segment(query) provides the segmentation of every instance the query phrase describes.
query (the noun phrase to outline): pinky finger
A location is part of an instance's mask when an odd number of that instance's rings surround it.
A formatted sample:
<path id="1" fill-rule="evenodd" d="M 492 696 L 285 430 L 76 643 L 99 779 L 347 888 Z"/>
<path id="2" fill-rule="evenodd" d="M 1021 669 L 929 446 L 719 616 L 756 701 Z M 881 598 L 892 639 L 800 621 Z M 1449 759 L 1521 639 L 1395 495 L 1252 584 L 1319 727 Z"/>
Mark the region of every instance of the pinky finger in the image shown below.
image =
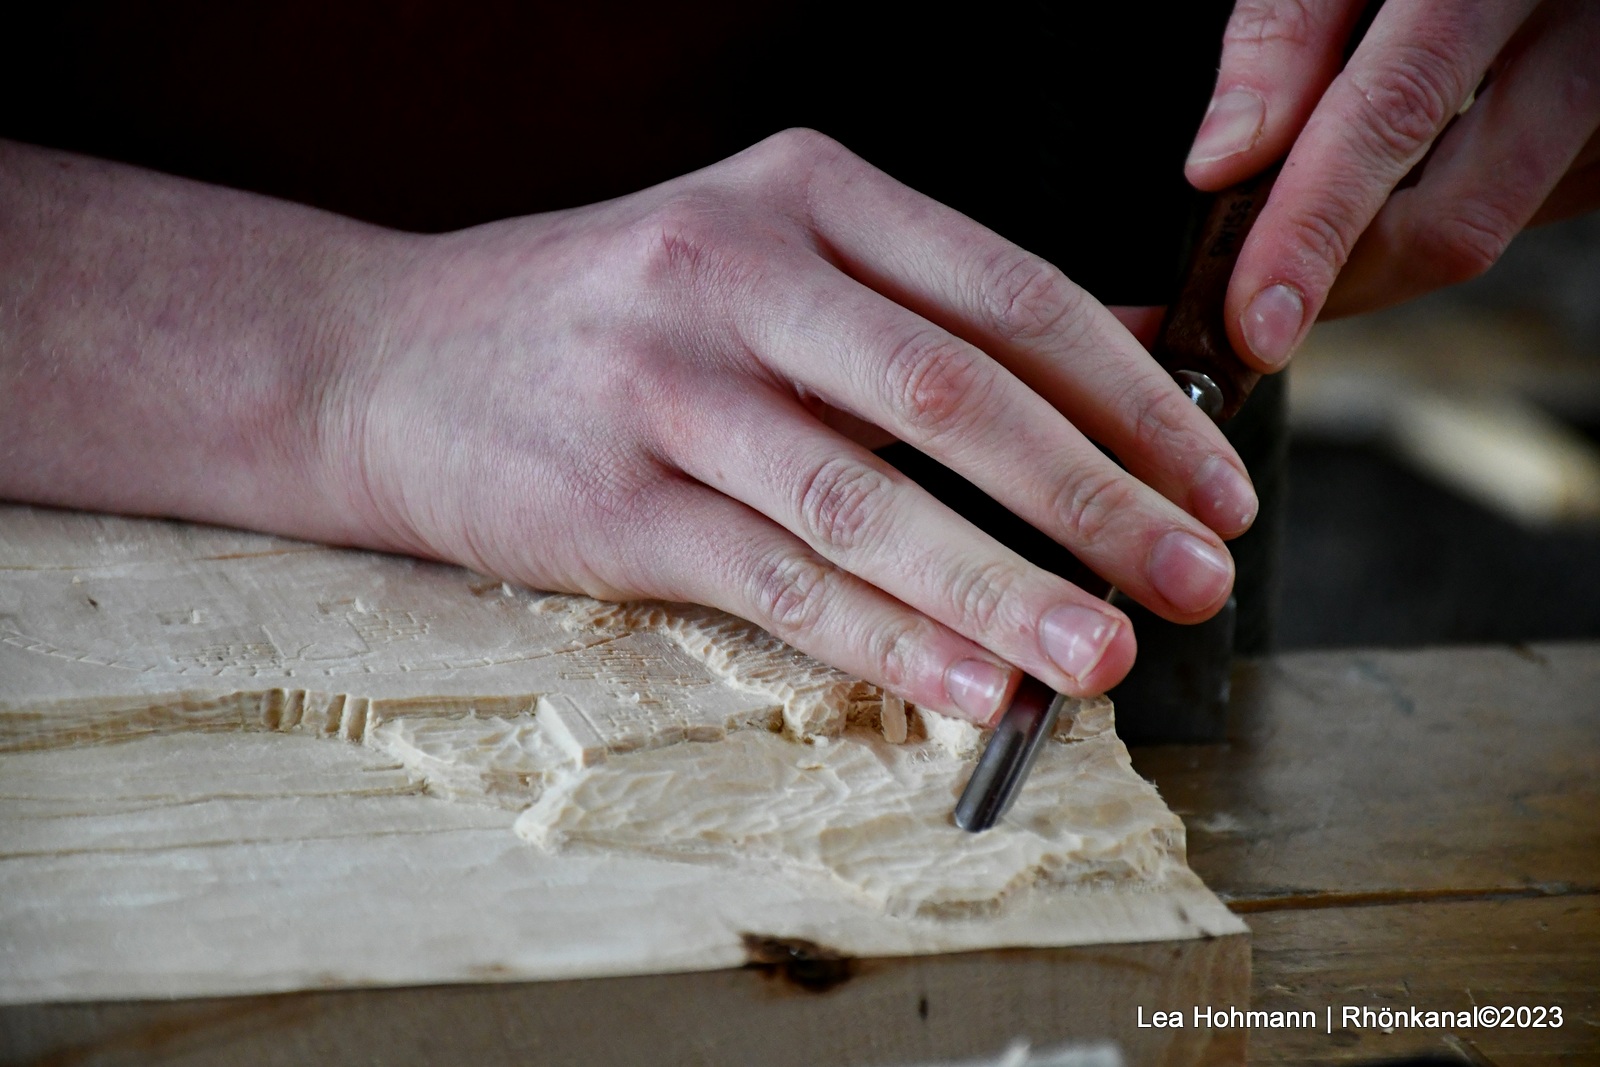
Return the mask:
<path id="1" fill-rule="evenodd" d="M 1156 338 L 1166 309 L 1162 307 L 1152 306 L 1109 306 L 1107 310 L 1147 349 L 1151 348 Z"/>
<path id="2" fill-rule="evenodd" d="M 657 575 L 672 598 L 713 605 L 745 618 L 806 653 L 885 688 L 917 705 L 986 725 L 999 716 L 1019 680 L 1019 672 L 979 646 L 822 558 L 797 538 L 749 508 L 710 489 L 696 486 L 683 491 L 692 495 L 672 511 L 678 520 L 665 530 L 664 547 L 655 560 Z M 1131 647 L 1119 651 L 1131 662 Z"/>
<path id="3" fill-rule="evenodd" d="M 1570 218 L 1600 209 L 1600 132 L 1591 139 L 1572 167 L 1545 199 L 1528 225 L 1535 226 Z"/>

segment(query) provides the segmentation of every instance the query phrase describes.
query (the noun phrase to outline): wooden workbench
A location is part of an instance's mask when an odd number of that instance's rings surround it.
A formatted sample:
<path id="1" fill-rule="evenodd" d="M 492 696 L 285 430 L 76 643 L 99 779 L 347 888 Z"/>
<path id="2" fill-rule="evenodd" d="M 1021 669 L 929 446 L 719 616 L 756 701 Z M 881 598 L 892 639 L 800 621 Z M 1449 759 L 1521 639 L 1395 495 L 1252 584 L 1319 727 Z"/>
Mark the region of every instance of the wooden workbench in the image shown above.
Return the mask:
<path id="1" fill-rule="evenodd" d="M 1600 1063 L 1600 642 L 1508 647 L 1303 653 L 1242 666 L 1236 675 L 1231 741 L 1225 745 L 1134 749 L 1135 763 L 1186 821 L 1191 865 L 1252 927 L 1254 1009 L 1334 1011 L 1333 1034 L 1317 1029 L 1255 1029 L 1250 1036 L 1250 1060 L 1257 1063 L 1342 1063 L 1426 1052 L 1494 1065 Z M 1345 1029 L 1337 1021 L 1343 1007 L 1463 1011 L 1478 1005 L 1562 1008 L 1561 1028 Z"/>

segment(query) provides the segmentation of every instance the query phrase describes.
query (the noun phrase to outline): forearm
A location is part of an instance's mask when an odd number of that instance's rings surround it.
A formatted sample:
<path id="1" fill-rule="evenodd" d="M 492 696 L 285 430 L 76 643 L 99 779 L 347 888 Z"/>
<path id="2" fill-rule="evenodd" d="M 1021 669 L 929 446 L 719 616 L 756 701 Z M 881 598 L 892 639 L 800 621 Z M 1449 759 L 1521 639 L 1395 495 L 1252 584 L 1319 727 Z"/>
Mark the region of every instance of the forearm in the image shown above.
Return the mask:
<path id="1" fill-rule="evenodd" d="M 0 498 L 247 526 L 331 541 L 361 541 L 361 527 L 343 497 L 348 442 L 335 439 L 353 432 L 349 350 L 377 318 L 379 256 L 408 239 L 307 208 L 109 163 L 13 144 L 0 146 Z"/>

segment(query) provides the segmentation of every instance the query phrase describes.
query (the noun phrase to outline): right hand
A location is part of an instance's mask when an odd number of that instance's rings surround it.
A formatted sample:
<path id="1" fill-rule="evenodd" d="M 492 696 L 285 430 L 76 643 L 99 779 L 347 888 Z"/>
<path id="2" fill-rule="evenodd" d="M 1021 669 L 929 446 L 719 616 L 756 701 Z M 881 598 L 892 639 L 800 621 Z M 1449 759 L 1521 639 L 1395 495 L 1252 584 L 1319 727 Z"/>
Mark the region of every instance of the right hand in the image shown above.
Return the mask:
<path id="1" fill-rule="evenodd" d="M 703 171 L 606 203 L 408 241 L 379 300 L 376 341 L 352 349 L 326 397 L 349 515 L 366 544 L 438 557 L 539 588 L 709 603 L 751 620 L 801 649 L 929 708 L 988 723 L 1002 710 L 1021 668 L 1067 694 L 1098 694 L 1118 682 L 1133 663 L 1134 637 L 1122 613 L 992 541 L 867 449 L 892 435 L 960 472 L 1152 611 L 1179 623 L 1204 620 L 1226 601 L 1234 574 L 1223 540 L 1248 528 L 1257 503 L 1238 456 L 1117 319 L 1048 264 L 886 176 L 819 134 L 791 130 Z M 1121 471 L 1090 442 L 1106 444 L 1128 468 Z"/>
<path id="2" fill-rule="evenodd" d="M 1226 316 L 1235 350 L 1264 372 L 1282 367 L 1317 319 L 1382 308 L 1482 274 L 1523 228 L 1600 208 L 1600 4 L 1593 0 L 1395 0 L 1383 6 L 1346 64 L 1340 56 L 1366 0 L 1238 0 L 1226 33 L 1215 94 L 1191 154 L 1187 174 L 1200 189 L 1220 190 L 1288 155 L 1269 199 L 1240 254 L 1230 287 Z"/>

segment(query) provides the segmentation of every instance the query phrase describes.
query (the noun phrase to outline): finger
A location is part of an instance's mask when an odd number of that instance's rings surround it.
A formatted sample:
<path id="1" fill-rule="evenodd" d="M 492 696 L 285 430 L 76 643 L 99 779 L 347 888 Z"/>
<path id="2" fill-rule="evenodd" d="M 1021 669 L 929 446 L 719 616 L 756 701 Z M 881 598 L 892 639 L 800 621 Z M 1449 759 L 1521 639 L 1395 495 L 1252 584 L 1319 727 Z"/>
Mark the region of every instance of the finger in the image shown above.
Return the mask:
<path id="1" fill-rule="evenodd" d="M 1256 500 L 1241 461 L 1217 428 L 1197 410 L 1114 316 L 1050 265 L 958 213 L 921 196 L 840 149 L 833 159 L 809 172 L 810 224 L 840 268 L 888 300 L 867 308 L 858 296 L 841 295 L 855 310 L 850 320 L 826 303 L 838 286 L 773 295 L 788 302 L 793 335 L 816 334 L 814 322 L 860 322 L 849 343 L 858 347 L 830 354 L 855 363 L 856 379 L 835 383 L 841 388 L 878 394 L 875 411 L 862 417 L 893 419 L 881 425 L 968 475 L 985 465 L 984 447 L 951 449 L 966 425 L 1033 445 L 1025 459 L 1038 464 L 1040 447 L 1066 447 L 1058 412 L 1093 439 L 1110 448 L 1136 477 L 1226 537 L 1243 531 L 1255 515 Z M 1039 466 L 987 471 L 987 481 L 972 478 L 993 493 L 996 483 L 1013 483 L 1021 472 L 1059 467 L 1059 453 Z M 931 321 L 968 344 L 949 347 L 926 327 Z M 990 355 L 1011 374 L 998 376 L 975 356 Z M 1045 519 L 1038 501 L 1017 514 Z M 884 314 L 894 305 L 917 313 L 912 318 Z M 1040 529 L 1061 531 L 1060 515 Z M 1014 511 L 1021 502 L 1013 491 L 1005 501 Z M 1012 446 L 1013 462 L 1025 458 Z M 860 364 L 864 352 L 877 361 Z"/>
<path id="2" fill-rule="evenodd" d="M 1127 618 L 1102 600 L 1033 565 L 984 534 L 875 455 L 824 429 L 791 399 L 775 391 L 730 384 L 717 399 L 719 434 L 714 444 L 700 434 L 680 440 L 672 457 L 688 473 L 777 521 L 827 561 L 1033 674 L 1059 691 L 1080 695 L 1102 692 L 1119 680 L 1128 667 Z"/>
<path id="3" fill-rule="evenodd" d="M 1338 72 L 1345 44 L 1365 5 L 1363 0 L 1238 0 L 1225 30 L 1218 80 L 1186 165 L 1186 175 L 1197 188 L 1214 191 L 1241 181 L 1284 156 L 1316 104 Z"/>
<path id="4" fill-rule="evenodd" d="M 1108 310 L 1147 351 L 1154 345 L 1166 308 L 1157 306 L 1108 306 Z"/>
<path id="5" fill-rule="evenodd" d="M 1600 50 L 1600 6 L 1589 0 L 1555 0 L 1544 5 L 1518 33 L 1496 61 L 1494 73 L 1471 106 L 1439 140 L 1415 185 L 1395 192 L 1363 234 L 1333 290 L 1325 314 L 1345 314 L 1385 306 L 1477 276 L 1489 268 L 1535 214 L 1579 156 L 1600 122 L 1600 79 L 1583 74 Z"/>
<path id="6" fill-rule="evenodd" d="M 799 540 L 741 504 L 710 489 L 686 483 L 671 506 L 662 510 L 652 567 L 667 598 L 713 605 L 752 621 L 798 649 L 854 675 L 880 685 L 915 704 L 987 725 L 999 715 L 1019 679 L 1016 671 L 970 641 L 896 601 L 818 556 Z M 1115 651 L 1119 659 L 1132 663 L 1132 639 L 1129 633 Z"/>
<path id="7" fill-rule="evenodd" d="M 1392 0 L 1384 6 L 1343 72 L 1335 78 L 1303 129 L 1244 248 L 1230 284 L 1225 316 L 1235 348 L 1262 371 L 1279 368 L 1302 339 L 1358 238 L 1396 186 L 1459 109 L 1488 66 L 1533 5 L 1534 0 Z"/>
<path id="8" fill-rule="evenodd" d="M 1591 164 L 1586 167 L 1572 171 L 1562 179 L 1530 221 L 1531 227 L 1572 218 L 1600 209 L 1600 164 Z"/>
<path id="9" fill-rule="evenodd" d="M 1600 208 L 1600 132 L 1592 136 L 1567 173 L 1549 195 L 1530 221 L 1530 225 L 1540 225 L 1582 215 Z"/>
<path id="10" fill-rule="evenodd" d="M 1218 536 L 1112 462 L 1051 406 L 983 352 L 817 260 L 791 267 L 783 290 L 765 293 L 761 306 L 788 314 L 746 325 L 750 343 L 784 377 L 882 427 L 968 478 L 1001 504 L 1059 542 L 1134 599 L 1173 621 L 1192 622 L 1211 616 L 1225 600 L 1232 581 L 1232 563 Z M 1160 388 L 1176 410 L 1189 404 L 1168 378 Z M 778 448 L 801 448 L 804 442 L 784 441 Z"/>

